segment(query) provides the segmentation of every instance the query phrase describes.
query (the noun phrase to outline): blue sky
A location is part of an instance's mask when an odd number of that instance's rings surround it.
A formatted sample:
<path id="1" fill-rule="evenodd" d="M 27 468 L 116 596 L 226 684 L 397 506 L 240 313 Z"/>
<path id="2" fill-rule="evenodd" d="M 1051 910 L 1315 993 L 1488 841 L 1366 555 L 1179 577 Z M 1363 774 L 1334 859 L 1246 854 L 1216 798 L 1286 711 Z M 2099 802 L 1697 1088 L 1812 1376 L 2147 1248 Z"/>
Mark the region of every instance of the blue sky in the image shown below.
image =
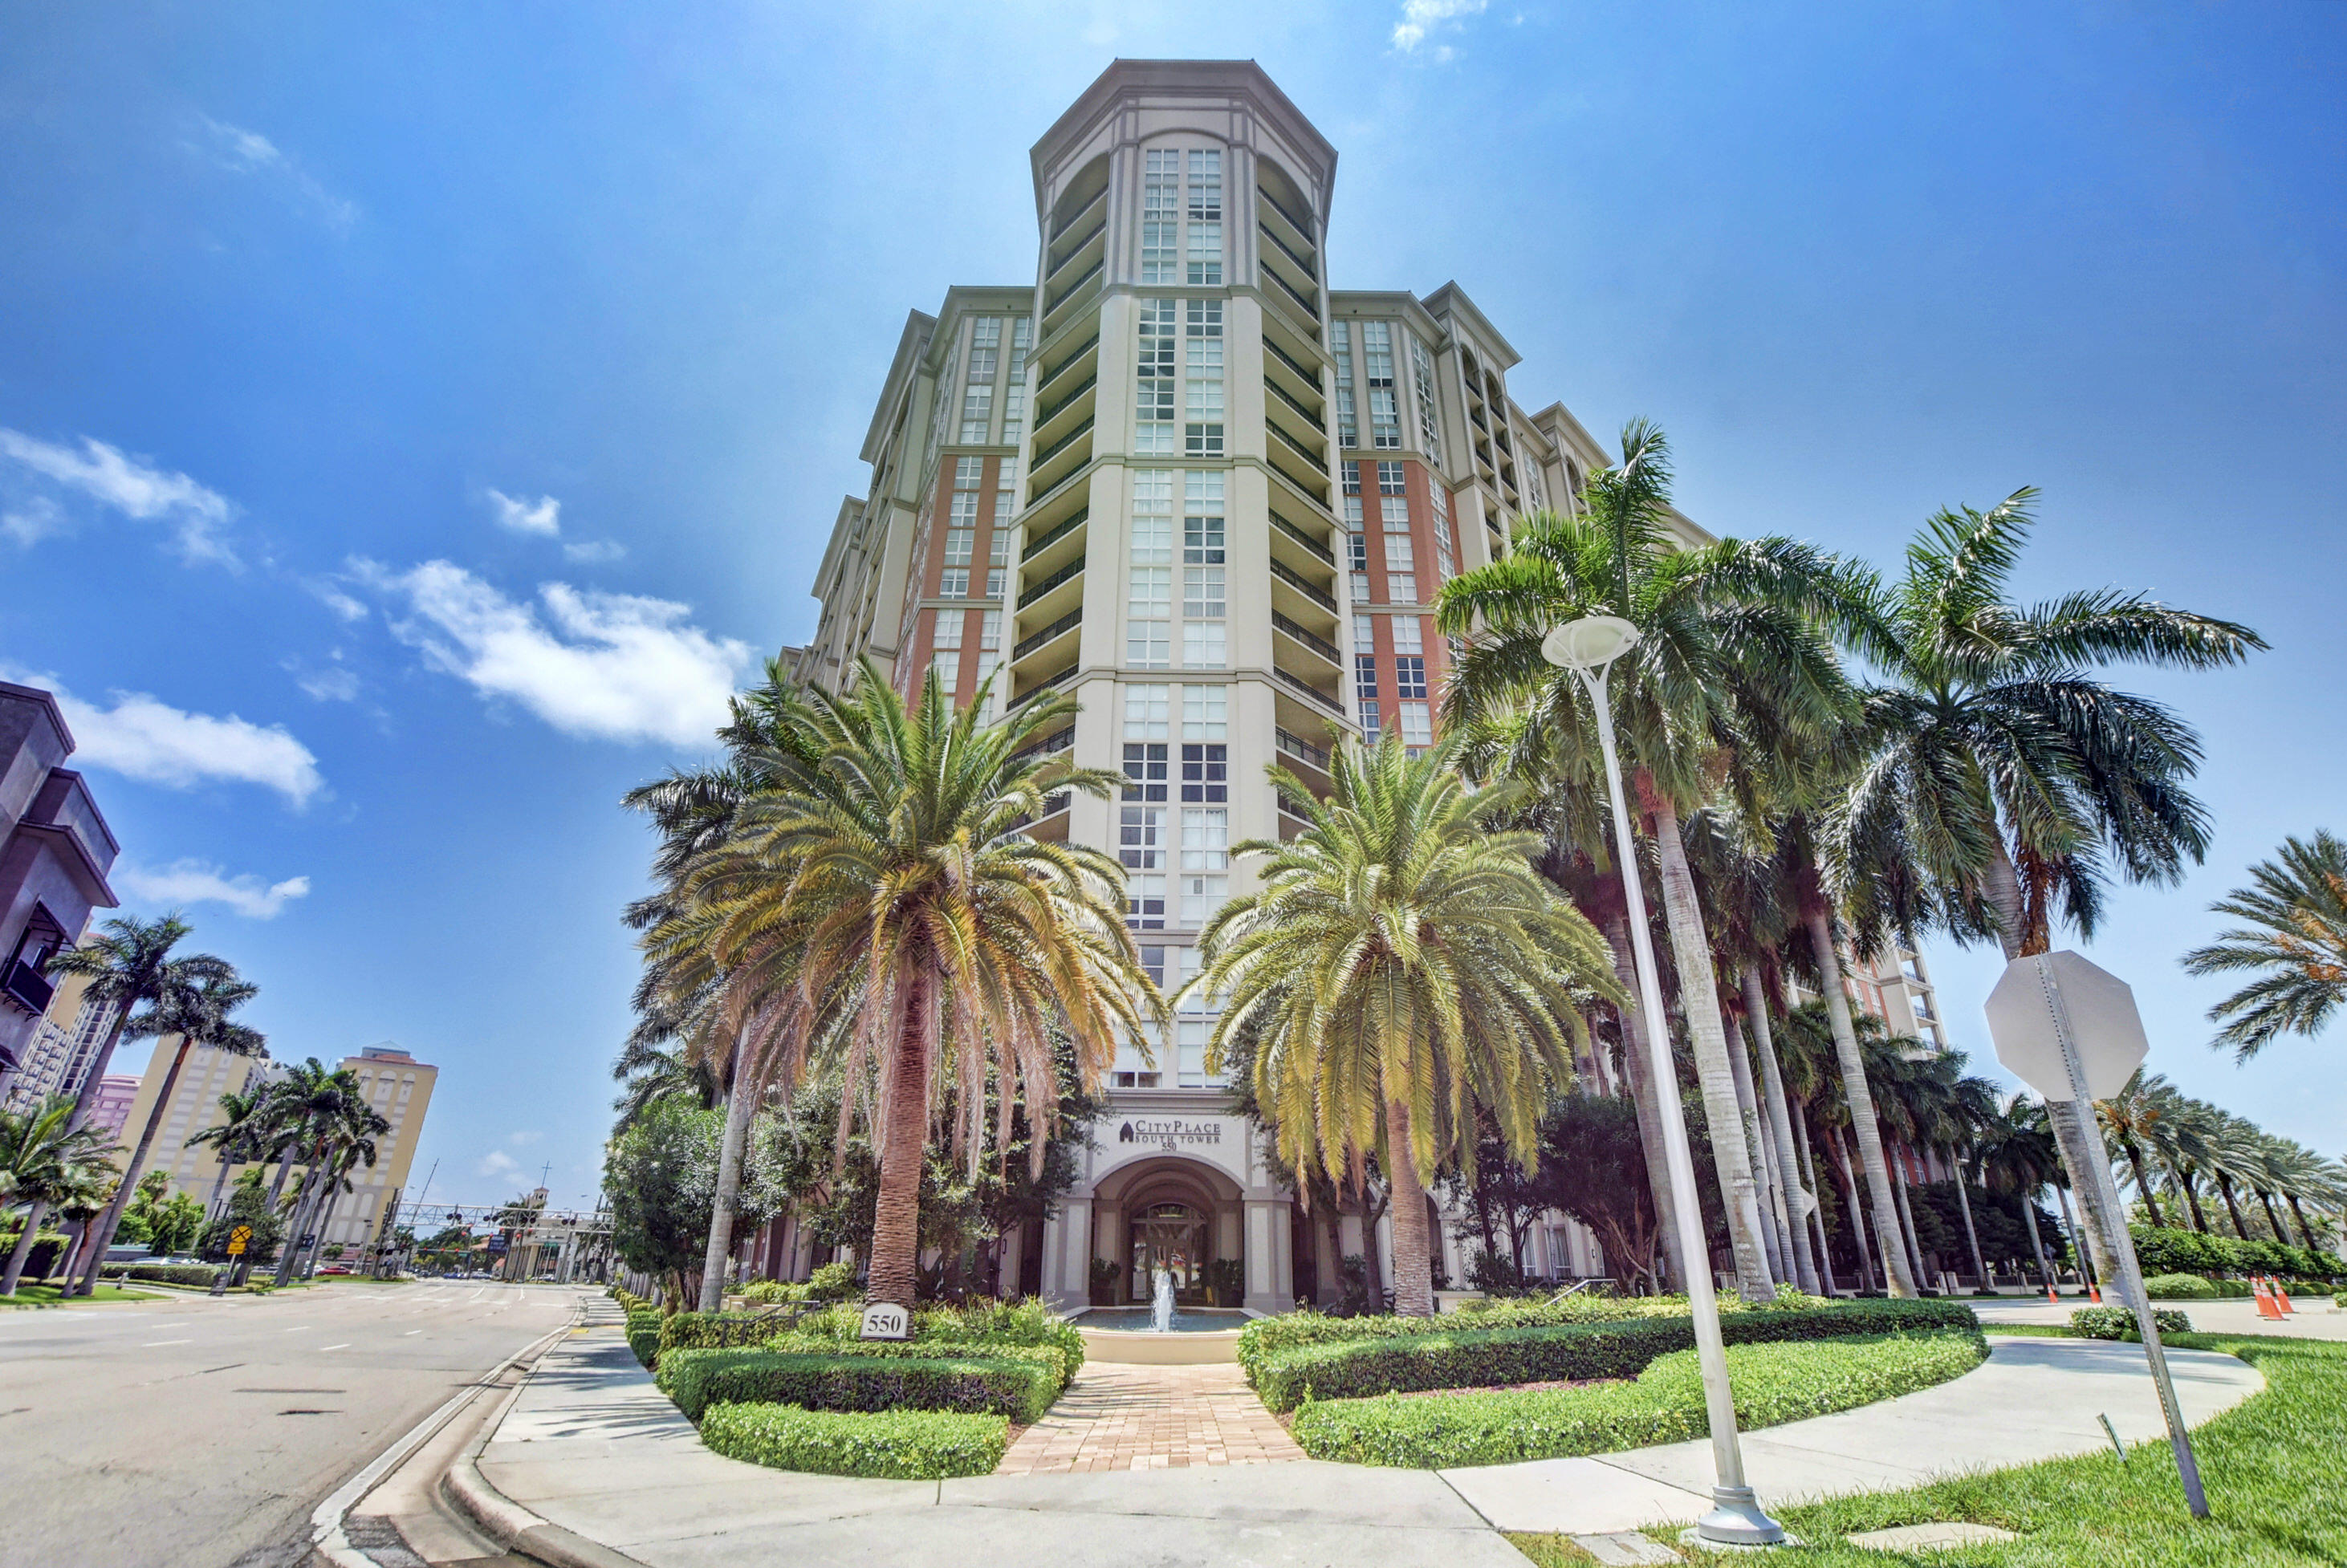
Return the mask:
<path id="1" fill-rule="evenodd" d="M 1788 532 L 1886 562 L 1931 509 L 2044 487 L 2032 592 L 2116 582 L 2257 625 L 2274 649 L 2238 672 L 2128 680 L 2180 705 L 2206 735 L 2215 850 L 2181 888 L 2122 892 L 2095 956 L 2136 983 L 2162 1071 L 2279 1132 L 2340 1152 L 2339 1040 L 2284 1043 L 2244 1071 L 2205 1048 L 2210 985 L 2181 978 L 2174 959 L 2214 928 L 2204 907 L 2288 833 L 2339 825 L 2342 463 L 2346 385 L 2347 15 L 2334 5 L 1402 5 L 414 7 L 370 17 L 296 6 L 61 7 L 0 2 L 0 670 L 67 691 L 138 909 L 186 902 L 200 937 L 263 986 L 250 1017 L 291 1058 L 394 1040 L 444 1069 L 417 1173 L 437 1161 L 435 1197 L 498 1200 L 550 1167 L 558 1203 L 591 1192 L 634 964 L 617 911 L 640 887 L 647 842 L 617 797 L 697 748 L 730 681 L 813 623 L 807 588 L 904 316 L 955 282 L 1023 282 L 1033 268 L 1028 146 L 1113 56 L 1255 56 L 1341 149 L 1331 251 L 1338 288 L 1465 286 L 1524 355 L 1512 385 L 1533 407 L 1562 396 L 1594 431 L 1651 415 L 1675 437 L 1685 509 L 1719 532 Z M 1957 1037 L 1987 1057 L 1978 1007 L 1997 964 L 1932 949 Z"/>

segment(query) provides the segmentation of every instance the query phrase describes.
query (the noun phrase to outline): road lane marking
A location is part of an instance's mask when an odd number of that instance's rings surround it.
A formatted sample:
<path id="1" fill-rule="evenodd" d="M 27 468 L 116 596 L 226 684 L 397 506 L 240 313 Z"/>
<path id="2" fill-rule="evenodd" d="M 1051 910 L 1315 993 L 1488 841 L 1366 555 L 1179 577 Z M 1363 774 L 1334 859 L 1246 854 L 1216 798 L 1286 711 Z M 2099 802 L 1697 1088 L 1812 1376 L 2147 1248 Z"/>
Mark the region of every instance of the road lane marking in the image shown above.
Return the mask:
<path id="1" fill-rule="evenodd" d="M 282 1330 L 282 1332 L 297 1332 L 311 1331 L 311 1326 L 298 1326 Z"/>
<path id="2" fill-rule="evenodd" d="M 407 1330 L 403 1337 L 411 1337 L 422 1333 L 422 1329 Z"/>
<path id="3" fill-rule="evenodd" d="M 143 1343 L 139 1348 L 158 1348 L 188 1344 L 193 1342 L 190 1339 L 181 1338 Z"/>
<path id="4" fill-rule="evenodd" d="M 320 1348 L 322 1351 L 333 1351 L 350 1348 L 350 1342 Z"/>

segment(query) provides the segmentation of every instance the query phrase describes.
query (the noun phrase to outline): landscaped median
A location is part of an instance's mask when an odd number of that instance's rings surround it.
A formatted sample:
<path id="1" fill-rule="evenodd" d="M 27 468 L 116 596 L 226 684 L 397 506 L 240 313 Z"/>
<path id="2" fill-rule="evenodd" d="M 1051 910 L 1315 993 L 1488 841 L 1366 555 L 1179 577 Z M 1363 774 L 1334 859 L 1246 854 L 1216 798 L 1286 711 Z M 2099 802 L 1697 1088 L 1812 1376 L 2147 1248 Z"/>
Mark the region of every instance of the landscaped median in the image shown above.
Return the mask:
<path id="1" fill-rule="evenodd" d="M 826 1474 L 897 1479 L 930 1479 L 988 1473 L 1000 1461 L 1013 1420 L 1025 1425 L 1041 1418 L 1083 1362 L 1082 1341 L 1074 1329 L 1032 1303 L 923 1310 L 916 1316 L 914 1338 L 900 1343 L 856 1339 L 861 1315 L 852 1307 L 818 1313 L 778 1333 L 774 1317 L 760 1313 L 660 1315 L 625 1300 L 630 1344 L 713 1451 L 751 1462 Z"/>
<path id="2" fill-rule="evenodd" d="M 1695 1373 L 1693 1322 L 1683 1303 L 1648 1300 L 1532 1304 L 1464 1319 L 1331 1318 L 1305 1314 L 1252 1323 L 1241 1337 L 1240 1361 L 1270 1409 L 1294 1412 L 1296 1442 L 1316 1458 L 1419 1468 L 1494 1463 L 1608 1451 L 1698 1435 L 1705 1428 L 1700 1381 Z M 1942 1300 L 1827 1302 L 1799 1298 L 1781 1304 L 1722 1311 L 1741 1419 L 1757 1426 L 1823 1414 L 1924 1389 L 1973 1368 L 1987 1352 L 1970 1308 Z M 1497 1317 L 1510 1326 L 1468 1327 Z"/>

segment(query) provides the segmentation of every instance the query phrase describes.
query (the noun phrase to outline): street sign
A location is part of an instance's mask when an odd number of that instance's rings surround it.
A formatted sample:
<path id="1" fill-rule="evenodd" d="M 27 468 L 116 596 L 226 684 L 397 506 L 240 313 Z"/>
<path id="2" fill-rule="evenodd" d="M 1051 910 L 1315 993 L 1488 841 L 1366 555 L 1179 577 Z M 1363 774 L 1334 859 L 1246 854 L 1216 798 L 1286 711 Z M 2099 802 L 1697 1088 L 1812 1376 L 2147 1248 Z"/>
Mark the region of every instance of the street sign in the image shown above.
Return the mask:
<path id="1" fill-rule="evenodd" d="M 2057 1031 L 2055 1008 L 2064 1012 L 2090 1098 L 2102 1100 L 2118 1092 L 2147 1055 L 2147 1040 L 2128 985 L 2075 952 L 2065 951 L 2014 959 L 1993 989 L 1984 1009 L 1999 1061 L 2047 1101 L 2069 1101 L 2075 1096 Z"/>
<path id="2" fill-rule="evenodd" d="M 251 1227 L 247 1225 L 238 1225 L 231 1231 L 226 1250 L 231 1256 L 240 1256 L 249 1249 L 252 1235 Z"/>

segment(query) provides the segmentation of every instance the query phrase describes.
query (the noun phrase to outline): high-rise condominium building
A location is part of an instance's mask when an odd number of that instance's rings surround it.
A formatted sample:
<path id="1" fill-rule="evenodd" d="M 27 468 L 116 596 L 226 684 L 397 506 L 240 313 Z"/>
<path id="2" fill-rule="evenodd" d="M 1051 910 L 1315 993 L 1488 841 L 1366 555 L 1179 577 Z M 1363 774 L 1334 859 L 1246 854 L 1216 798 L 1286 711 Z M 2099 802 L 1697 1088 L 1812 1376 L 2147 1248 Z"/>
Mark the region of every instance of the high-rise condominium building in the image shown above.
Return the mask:
<path id="1" fill-rule="evenodd" d="M 1274 761 L 1324 791 L 1331 741 L 1397 731 L 1413 746 L 1433 740 L 1438 694 L 1452 657 L 1430 614 L 1442 581 L 1505 554 L 1512 520 L 1538 507 L 1567 507 L 1605 453 L 1560 402 L 1529 411 L 1509 388 L 1518 354 L 1462 290 L 1332 292 L 1327 245 L 1337 150 L 1253 63 L 1118 61 L 1032 149 L 1038 240 L 1030 283 L 952 287 L 938 313 L 909 315 L 862 448 L 873 482 L 843 503 L 815 583 L 820 624 L 796 659 L 799 677 L 837 688 L 866 660 L 907 692 L 932 672 L 965 702 L 986 688 L 997 711 L 1064 692 L 1079 711 L 1040 745 L 1125 776 L 1120 798 L 1060 797 L 1031 832 L 1097 845 L 1130 873 L 1129 922 L 1168 989 L 1194 971 L 1197 930 L 1248 877 L 1231 844 L 1292 834 L 1301 825 L 1265 775 Z M 1019 1286 L 1074 1304 L 1098 1290 L 1125 1300 L 1163 1262 L 1194 1296 L 1213 1259 L 1243 1264 L 1245 1304 L 1268 1310 L 1337 1286 L 1336 1246 L 1360 1251 L 1358 1230 L 1333 1242 L 1294 1206 L 1204 1063 L 1211 1014 L 1194 1006 L 1164 1037 L 1121 1055 L 1084 1180 L 1051 1225 L 1014 1245 Z M 1561 1223 L 1540 1230 L 1531 1265 L 1541 1273 L 1595 1273 L 1587 1236 Z"/>

